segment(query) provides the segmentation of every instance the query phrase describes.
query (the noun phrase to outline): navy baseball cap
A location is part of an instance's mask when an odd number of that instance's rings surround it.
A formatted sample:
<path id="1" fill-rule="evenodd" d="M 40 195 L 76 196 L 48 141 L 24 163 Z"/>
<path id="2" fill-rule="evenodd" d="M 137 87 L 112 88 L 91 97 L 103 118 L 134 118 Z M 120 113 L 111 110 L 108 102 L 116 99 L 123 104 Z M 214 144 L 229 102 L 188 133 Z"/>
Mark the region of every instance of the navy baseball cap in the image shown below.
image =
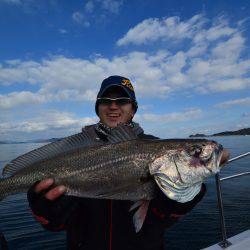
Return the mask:
<path id="1" fill-rule="evenodd" d="M 132 101 L 133 106 L 136 112 L 138 107 L 134 90 L 134 88 L 131 82 L 128 78 L 120 76 L 114 75 L 116 76 L 111 76 L 103 80 L 100 89 L 98 93 L 97 98 L 103 97 L 103 95 L 109 88 L 114 87 L 119 87 L 123 89 L 126 93 L 127 95 Z M 96 101 L 95 109 L 97 116 L 98 114 L 98 101 Z"/>

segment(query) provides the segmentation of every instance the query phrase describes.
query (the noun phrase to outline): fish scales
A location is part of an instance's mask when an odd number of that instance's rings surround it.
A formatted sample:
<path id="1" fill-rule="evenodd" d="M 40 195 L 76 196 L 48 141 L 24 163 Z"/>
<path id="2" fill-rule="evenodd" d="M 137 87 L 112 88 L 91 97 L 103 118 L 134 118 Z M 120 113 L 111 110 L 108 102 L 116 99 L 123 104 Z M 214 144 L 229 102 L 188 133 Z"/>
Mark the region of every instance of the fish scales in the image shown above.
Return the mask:
<path id="1" fill-rule="evenodd" d="M 103 147 L 98 152 L 94 152 L 91 150 L 85 154 L 81 155 L 81 159 L 80 162 L 85 162 L 86 166 L 92 166 L 90 167 L 84 167 L 80 166 L 81 169 L 75 177 L 70 179 L 66 177 L 62 182 L 65 183 L 71 182 L 67 185 L 74 188 L 69 190 L 69 194 L 74 194 L 78 193 L 78 196 L 91 197 L 97 196 L 104 199 L 104 195 L 101 196 L 99 191 L 100 187 L 103 187 L 101 193 L 107 192 L 111 195 L 111 191 L 121 187 L 125 189 L 130 186 L 134 187 L 140 183 L 140 179 L 146 178 L 149 174 L 148 163 L 152 158 L 148 158 L 145 162 L 145 157 L 146 153 L 140 153 L 145 152 L 146 146 L 140 143 L 136 144 L 135 142 L 132 144 L 128 142 L 118 146 L 108 145 Z M 114 197 L 121 199 L 128 199 L 128 195 L 123 192 L 118 198 L 118 194 Z M 149 149 L 148 156 L 151 156 L 152 149 Z M 142 197 L 145 198 L 145 194 L 141 195 L 137 197 L 137 199 Z M 136 162 L 144 163 L 140 165 Z M 86 194 L 86 190 L 88 190 L 88 194 Z M 77 187 L 74 183 L 78 184 Z"/>
<path id="2" fill-rule="evenodd" d="M 136 149 L 143 150 L 143 144 L 134 145 L 128 142 L 118 145 L 107 145 L 100 147 L 91 147 L 88 149 L 84 148 L 48 159 L 22 169 L 19 171 L 12 177 L 8 180 L 9 184 L 9 188 L 5 191 L 16 194 L 17 190 L 24 191 L 31 185 L 38 180 L 50 177 L 54 178 L 57 184 L 67 184 L 67 178 L 72 178 L 72 182 L 68 182 L 73 186 L 69 186 L 68 189 L 72 188 L 76 182 L 81 179 L 80 183 L 83 183 L 83 179 L 87 181 L 85 186 L 90 182 L 87 180 L 100 179 L 97 184 L 98 186 L 104 182 L 108 184 L 102 177 L 105 173 L 98 171 L 99 168 L 101 171 L 108 172 L 112 177 L 112 172 L 117 172 L 117 167 L 119 170 L 131 167 L 131 165 L 129 164 L 119 168 L 119 162 L 129 162 L 137 157 L 140 158 L 140 151 L 136 154 L 134 153 Z M 121 178 L 128 173 L 123 171 L 123 175 L 120 175 Z M 117 176 L 117 183 L 120 183 L 119 176 Z M 96 175 L 92 174 L 96 171 Z M 145 156 L 144 152 L 143 156 Z"/>
<path id="3" fill-rule="evenodd" d="M 35 182 L 42 179 L 51 177 L 55 179 L 56 186 L 60 184 L 67 186 L 67 194 L 83 197 L 125 199 L 135 200 L 144 198 L 152 199 L 156 182 L 162 189 L 166 188 L 169 183 L 176 189 L 176 182 L 172 183 L 168 176 L 164 176 L 164 180 L 160 179 L 173 166 L 178 165 L 177 171 L 180 176 L 180 169 L 185 168 L 195 173 L 195 169 L 189 167 L 192 156 L 187 153 L 197 146 L 205 148 L 209 146 L 211 149 L 211 154 L 219 149 L 219 145 L 214 142 L 205 140 L 191 139 L 187 140 L 183 139 L 175 140 L 143 140 L 137 139 L 118 143 L 84 147 L 79 147 L 71 151 L 56 155 L 52 157 L 38 161 L 15 172 L 11 177 L 1 180 L 0 185 L 0 189 L 5 196 L 14 193 L 25 191 Z M 164 161 L 168 162 L 169 166 L 164 166 Z M 182 166 L 177 162 L 182 159 Z M 20 164 L 24 164 L 17 158 L 16 162 L 20 161 Z M 196 178 L 194 173 L 191 178 Z M 174 157 L 178 154 L 180 157 Z M 163 165 L 164 169 L 159 165 Z M 198 182 L 194 180 L 194 183 Z"/>

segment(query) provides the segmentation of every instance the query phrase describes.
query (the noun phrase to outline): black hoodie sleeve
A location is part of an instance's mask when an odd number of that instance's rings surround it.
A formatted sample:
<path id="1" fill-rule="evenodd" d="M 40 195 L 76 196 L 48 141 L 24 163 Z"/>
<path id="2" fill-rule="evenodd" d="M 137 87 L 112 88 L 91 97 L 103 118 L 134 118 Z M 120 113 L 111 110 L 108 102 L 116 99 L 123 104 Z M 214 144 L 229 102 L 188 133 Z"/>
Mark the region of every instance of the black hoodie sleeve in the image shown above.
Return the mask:
<path id="1" fill-rule="evenodd" d="M 170 199 L 167 197 L 159 190 L 157 197 L 152 200 L 150 204 L 149 211 L 154 218 L 157 218 L 161 220 L 166 226 L 170 226 L 193 209 L 197 203 L 201 201 L 206 192 L 206 187 L 203 183 L 200 192 L 190 201 L 185 203 L 181 203 Z"/>
<path id="2" fill-rule="evenodd" d="M 36 220 L 37 220 L 41 223 L 43 227 L 51 231 L 60 231 L 64 229 L 66 223 L 68 218 L 75 208 L 77 204 L 77 198 L 75 197 L 67 196 L 63 195 L 56 199 L 52 201 L 46 198 L 45 195 L 50 189 L 50 188 L 39 193 L 35 193 L 35 187 L 38 183 L 37 181 L 28 191 L 27 196 L 30 208 Z"/>

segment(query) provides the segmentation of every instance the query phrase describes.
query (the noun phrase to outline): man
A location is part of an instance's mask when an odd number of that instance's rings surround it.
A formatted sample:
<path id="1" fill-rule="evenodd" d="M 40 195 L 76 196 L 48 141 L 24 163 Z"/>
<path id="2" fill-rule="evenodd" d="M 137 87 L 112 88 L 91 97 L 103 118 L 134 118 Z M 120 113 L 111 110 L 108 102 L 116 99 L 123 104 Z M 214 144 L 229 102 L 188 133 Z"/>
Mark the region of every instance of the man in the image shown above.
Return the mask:
<path id="1" fill-rule="evenodd" d="M 143 227 L 137 234 L 133 225 L 133 212 L 128 212 L 133 202 L 129 201 L 106 200 L 71 197 L 64 196 L 66 189 L 64 186 L 53 187 L 53 179 L 46 179 L 34 184 L 28 193 L 28 198 L 30 205 L 35 217 L 41 222 L 46 229 L 53 231 L 66 230 L 67 234 L 67 243 L 68 249 L 101 250 L 109 249 L 130 250 L 163 250 L 163 239 L 164 230 L 193 208 L 202 198 L 205 192 L 205 185 L 203 185 L 199 194 L 191 201 L 183 204 L 169 199 L 159 190 L 157 197 L 151 201 Z M 133 87 L 129 79 L 119 76 L 111 76 L 103 81 L 97 97 L 95 108 L 97 114 L 100 120 L 97 124 L 86 127 L 82 130 L 90 132 L 94 140 L 102 141 L 107 144 L 107 136 L 113 128 L 122 123 L 132 128 L 138 138 L 153 139 L 158 139 L 151 135 L 146 135 L 140 126 L 132 121 L 133 117 L 137 110 L 137 103 Z"/>

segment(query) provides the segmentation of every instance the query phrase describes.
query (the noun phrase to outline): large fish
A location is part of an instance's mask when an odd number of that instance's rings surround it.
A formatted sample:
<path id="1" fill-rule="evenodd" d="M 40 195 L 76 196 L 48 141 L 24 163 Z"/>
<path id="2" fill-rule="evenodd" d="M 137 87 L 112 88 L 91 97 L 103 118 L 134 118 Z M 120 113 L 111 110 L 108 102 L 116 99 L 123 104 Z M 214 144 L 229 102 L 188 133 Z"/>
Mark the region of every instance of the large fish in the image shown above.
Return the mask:
<path id="1" fill-rule="evenodd" d="M 216 142 L 203 139 L 184 139 L 146 140 L 138 139 L 129 127 L 120 126 L 112 130 L 108 138 L 109 143 L 102 143 L 92 139 L 87 132 L 77 134 L 34 150 L 15 159 L 5 166 L 3 170 L 4 178 L 0 180 L 0 199 L 12 194 L 26 191 L 36 181 L 47 178 L 53 178 L 56 185 L 63 185 L 67 187 L 66 195 L 91 198 L 129 200 L 135 201 L 150 200 L 155 197 L 156 185 L 170 198 L 179 202 L 186 202 L 192 200 L 199 192 L 204 179 L 219 171 L 219 165 L 222 154 L 222 146 Z M 140 208 L 134 216 L 136 229 L 137 232 L 142 225 Z M 145 208 L 140 202 L 136 204 Z"/>

